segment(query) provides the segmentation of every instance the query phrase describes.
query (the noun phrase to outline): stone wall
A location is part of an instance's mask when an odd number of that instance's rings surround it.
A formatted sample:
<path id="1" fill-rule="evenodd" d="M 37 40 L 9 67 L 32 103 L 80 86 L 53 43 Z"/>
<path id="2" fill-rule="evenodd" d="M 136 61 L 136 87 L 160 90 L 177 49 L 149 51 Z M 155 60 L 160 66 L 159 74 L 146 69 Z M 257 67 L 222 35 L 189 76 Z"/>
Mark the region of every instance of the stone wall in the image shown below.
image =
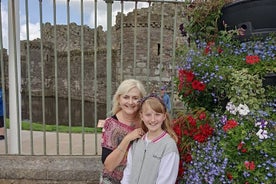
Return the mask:
<path id="1" fill-rule="evenodd" d="M 43 39 L 53 43 L 56 41 L 57 45 L 57 51 L 67 51 L 68 49 L 68 27 L 69 29 L 69 36 L 70 40 L 69 45 L 70 49 L 68 50 L 79 50 L 83 47 L 84 50 L 91 50 L 94 46 L 94 33 L 96 30 L 97 34 L 97 47 L 101 48 L 105 48 L 106 46 L 106 35 L 101 25 L 97 29 L 92 29 L 86 25 L 85 24 L 82 28 L 81 26 L 76 24 L 77 23 L 72 23 L 69 25 L 56 25 L 56 28 L 52 25 L 49 23 L 44 23 L 43 28 L 42 34 Z M 83 29 L 83 43 L 81 43 L 81 33 Z M 56 30 L 56 38 L 55 35 L 55 28 Z"/>
<path id="2" fill-rule="evenodd" d="M 57 54 L 57 61 L 55 64 L 55 60 L 53 47 L 53 43 L 49 42 L 43 43 L 43 66 L 41 62 L 40 42 L 30 42 L 30 64 L 31 84 L 32 94 L 36 96 L 41 96 L 42 88 L 42 71 L 44 74 L 44 88 L 46 96 L 54 96 L 56 88 L 57 87 L 59 97 L 67 98 L 69 86 L 71 90 L 71 98 L 80 100 L 81 98 L 82 75 L 81 70 L 82 54 L 80 50 L 71 50 L 69 54 L 67 51 L 59 51 Z M 94 91 L 95 72 L 96 72 L 98 88 L 96 92 L 98 94 L 97 99 L 100 103 L 105 103 L 106 96 L 102 92 L 106 90 L 106 51 L 104 48 L 97 51 L 97 62 L 96 69 L 95 71 L 94 50 L 85 50 L 83 54 L 83 80 L 85 101 L 94 101 L 94 97 L 95 89 Z M 21 51 L 22 82 L 23 91 L 27 92 L 28 88 L 28 76 L 27 69 L 28 65 L 27 56 L 22 54 L 26 53 L 26 42 L 22 41 L 21 44 Z M 117 60 L 117 54 L 115 50 L 112 55 L 113 61 Z M 55 83 L 55 74 L 57 74 L 57 85 Z M 113 62 L 111 67 L 115 68 L 115 62 Z M 115 79 L 115 73 L 113 73 L 113 79 Z M 57 73 L 55 70 L 55 66 L 57 66 Z M 68 64 L 68 58 L 70 58 L 70 62 Z M 69 74 L 70 71 L 70 78 Z"/>
<path id="3" fill-rule="evenodd" d="M 130 78 L 135 76 L 149 86 L 149 90 L 159 90 L 160 84 L 170 84 L 175 74 L 175 70 L 172 65 L 173 49 L 174 25 L 175 4 L 170 3 L 164 4 L 163 22 L 161 22 L 162 15 L 161 14 L 161 3 L 153 3 L 150 9 L 151 16 L 149 24 L 148 21 L 148 16 L 149 8 L 136 9 L 138 12 L 129 12 L 127 15 L 119 13 L 116 17 L 116 23 L 114 27 L 115 31 L 114 37 L 115 43 L 115 47 L 119 48 L 121 41 L 121 31 L 123 28 L 123 67 L 124 69 L 122 78 Z M 120 78 L 121 66 L 119 60 L 117 63 L 117 78 Z M 148 57 L 148 31 L 150 31 L 149 64 L 147 63 Z M 164 43 L 160 43 L 161 33 L 161 27 L 163 23 L 163 42 Z M 183 22 L 180 15 L 177 19 L 177 24 L 178 26 Z M 134 46 L 134 36 L 136 32 L 136 43 Z M 137 16 L 137 23 L 135 26 L 135 13 Z M 178 31 L 177 33 L 177 38 L 182 37 Z M 136 58 L 134 58 L 134 49 L 136 49 Z M 162 55 L 161 54 L 161 45 L 163 44 Z M 179 11 L 183 5 L 179 4 Z M 178 11 L 177 16 L 181 14 Z"/>
<path id="4" fill-rule="evenodd" d="M 49 23 L 44 23 L 42 30 L 43 61 L 41 61 L 41 44 L 40 39 L 29 42 L 30 50 L 30 59 L 31 89 L 33 95 L 41 95 L 42 87 L 42 75 L 44 79 L 44 88 L 46 96 L 54 96 L 56 87 L 57 88 L 59 97 L 68 97 L 68 88 L 71 88 L 71 97 L 74 99 L 81 99 L 81 63 L 83 54 L 84 68 L 84 92 L 85 100 L 90 101 L 94 101 L 94 73 L 97 72 L 97 79 L 98 83 L 97 98 L 100 103 L 105 103 L 106 93 L 106 33 L 100 25 L 97 29 L 92 29 L 87 26 L 82 27 L 74 23 L 67 25 L 57 25 L 55 27 Z M 148 90 L 158 90 L 161 84 L 170 84 L 175 74 L 175 70 L 172 65 L 174 28 L 174 21 L 173 17 L 175 12 L 174 8 L 176 4 L 164 4 L 163 29 L 163 43 L 160 43 L 161 29 L 161 3 L 153 3 L 151 9 L 150 36 L 149 59 L 148 64 L 148 49 L 147 45 L 148 41 L 148 8 L 137 9 L 137 27 L 135 32 L 134 16 L 134 11 L 123 16 L 123 27 L 121 27 L 121 14 L 116 15 L 116 23 L 113 28 L 112 39 L 112 88 L 114 92 L 121 79 L 132 78 L 136 78 L 143 81 Z M 27 41 L 21 41 L 22 79 L 22 91 L 28 91 L 28 74 Z M 94 61 L 94 32 L 97 31 L 97 61 Z M 123 30 L 123 64 L 121 68 L 121 42 L 121 30 Z M 182 40 L 183 37 L 177 31 L 177 41 Z M 134 31 L 137 35 L 137 42 L 134 46 Z M 69 37 L 71 42 L 66 41 L 68 37 L 67 33 L 68 27 L 70 31 Z M 70 80 L 68 76 L 68 63 L 70 63 Z M 177 20 L 177 27 L 181 22 L 180 16 Z M 57 74 L 57 86 L 55 84 L 55 71 Z M 83 30 L 83 43 L 81 43 L 81 33 Z M 136 56 L 134 59 L 134 49 L 136 49 Z M 97 62 L 97 70 L 93 68 Z M 123 69 L 123 76 L 120 74 Z M 57 65 L 57 70 L 54 69 Z"/>
<path id="5" fill-rule="evenodd" d="M 2 155 L 0 158 L 1 165 L 0 170 L 0 184 L 33 184 L 37 183 L 44 184 L 42 183 L 48 184 L 50 183 L 53 184 L 99 184 L 100 174 L 102 170 L 102 164 L 99 156 L 34 156 Z"/>

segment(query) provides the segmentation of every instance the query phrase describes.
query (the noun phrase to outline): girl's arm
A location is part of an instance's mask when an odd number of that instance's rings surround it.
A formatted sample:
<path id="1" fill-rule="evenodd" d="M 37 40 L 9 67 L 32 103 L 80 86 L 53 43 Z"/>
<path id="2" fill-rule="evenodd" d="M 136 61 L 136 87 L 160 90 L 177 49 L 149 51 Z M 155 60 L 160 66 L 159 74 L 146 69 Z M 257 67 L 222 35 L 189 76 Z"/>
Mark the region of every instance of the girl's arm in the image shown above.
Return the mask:
<path id="1" fill-rule="evenodd" d="M 121 181 L 121 184 L 129 184 L 130 182 L 129 183 L 131 173 L 132 161 L 132 156 L 131 151 L 132 153 L 132 146 L 129 150 L 127 157 L 127 164 L 125 169 L 124 170 L 123 177 Z"/>
<path id="2" fill-rule="evenodd" d="M 175 184 L 177 178 L 179 166 L 179 154 L 175 152 L 171 152 L 173 153 L 170 153 L 164 157 L 163 157 L 161 161 L 158 175 L 157 179 L 156 184 Z"/>

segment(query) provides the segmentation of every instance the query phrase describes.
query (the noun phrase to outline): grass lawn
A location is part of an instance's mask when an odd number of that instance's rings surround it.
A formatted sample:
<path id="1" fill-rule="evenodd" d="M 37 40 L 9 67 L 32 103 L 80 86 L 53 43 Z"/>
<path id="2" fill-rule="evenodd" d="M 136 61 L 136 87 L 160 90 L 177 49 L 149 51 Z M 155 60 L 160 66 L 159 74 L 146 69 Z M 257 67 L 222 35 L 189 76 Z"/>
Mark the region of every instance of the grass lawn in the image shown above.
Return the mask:
<path id="1" fill-rule="evenodd" d="M 81 132 L 88 133 L 95 133 L 96 130 L 99 133 L 101 133 L 103 128 L 80 127 L 82 126 L 70 126 L 72 127 L 61 125 L 58 126 L 54 125 L 44 125 L 40 123 L 34 123 L 36 122 L 30 123 L 31 122 L 22 121 L 22 130 L 42 131 L 53 132 L 54 132 L 58 130 L 58 132 L 67 133 L 71 132 L 72 133 L 83 133 Z M 10 123 L 9 119 L 6 119 L 6 128 L 8 128 L 10 127 Z"/>

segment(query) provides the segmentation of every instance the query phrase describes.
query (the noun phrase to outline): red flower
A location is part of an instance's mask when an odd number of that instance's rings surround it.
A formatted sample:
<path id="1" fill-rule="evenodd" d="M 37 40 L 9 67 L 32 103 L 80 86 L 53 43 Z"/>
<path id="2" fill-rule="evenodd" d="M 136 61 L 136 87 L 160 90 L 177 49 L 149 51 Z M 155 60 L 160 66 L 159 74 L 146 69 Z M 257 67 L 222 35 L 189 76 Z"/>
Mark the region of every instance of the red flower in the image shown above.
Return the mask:
<path id="1" fill-rule="evenodd" d="M 202 143 L 206 141 L 206 136 L 202 135 L 204 134 L 199 133 L 197 135 L 196 133 L 193 137 L 194 140 L 200 142 L 198 143 Z"/>
<path id="2" fill-rule="evenodd" d="M 245 148 L 243 148 L 244 143 L 242 142 L 240 142 L 237 148 L 239 151 L 240 149 L 242 153 L 246 153 L 247 151 L 247 149 Z"/>
<path id="3" fill-rule="evenodd" d="M 180 81 L 187 82 L 192 82 L 194 78 L 194 75 L 192 71 L 184 70 L 185 69 L 180 69 L 178 73 L 179 73 L 179 77 Z"/>
<path id="4" fill-rule="evenodd" d="M 190 85 L 192 84 L 190 84 L 193 80 L 194 79 L 194 75 L 192 71 L 184 70 L 185 69 L 181 69 L 178 71 L 179 79 L 178 90 L 181 91 L 182 91 L 183 87 L 185 86 L 186 88 L 190 88 Z M 184 94 L 185 96 L 190 94 L 191 92 L 192 91 L 188 90 L 184 92 L 186 94 Z"/>
<path id="5" fill-rule="evenodd" d="M 188 82 L 192 82 L 194 78 L 194 76 L 193 72 L 189 71 L 187 71 L 186 74 L 186 81 Z"/>
<path id="6" fill-rule="evenodd" d="M 192 88 L 196 90 L 199 84 L 199 81 L 198 80 L 194 80 L 192 83 Z"/>
<path id="7" fill-rule="evenodd" d="M 208 42 L 206 47 L 204 51 L 205 54 L 207 54 L 211 52 L 211 47 L 215 45 L 215 42 L 211 41 L 213 42 Z"/>
<path id="8" fill-rule="evenodd" d="M 196 121 L 190 114 L 187 119 L 190 125 L 192 126 L 196 126 Z"/>
<path id="9" fill-rule="evenodd" d="M 254 161 L 249 162 L 251 161 L 245 161 L 244 164 L 247 170 L 254 170 L 255 168 L 255 166 Z"/>
<path id="10" fill-rule="evenodd" d="M 201 125 L 199 128 L 202 134 L 206 136 L 207 137 L 213 134 L 213 130 L 215 130 L 208 124 L 203 124 L 205 125 Z"/>
<path id="11" fill-rule="evenodd" d="M 199 115 L 199 119 L 202 120 L 206 118 L 206 113 L 205 112 L 201 112 Z"/>
<path id="12" fill-rule="evenodd" d="M 178 90 L 181 91 L 183 87 L 183 83 L 181 81 L 178 85 Z"/>
<path id="13" fill-rule="evenodd" d="M 179 163 L 178 177 L 179 176 L 183 176 L 184 174 L 183 160 L 182 159 Z"/>
<path id="14" fill-rule="evenodd" d="M 192 157 L 190 153 L 188 153 L 184 155 L 184 160 L 186 163 L 190 163 L 192 161 Z"/>
<path id="15" fill-rule="evenodd" d="M 192 85 L 193 89 L 197 90 L 202 91 L 205 89 L 206 85 L 203 83 L 197 80 L 194 80 L 192 83 Z"/>
<path id="16" fill-rule="evenodd" d="M 173 128 L 178 137 L 181 137 L 182 136 L 181 129 L 181 128 L 179 124 L 176 124 Z"/>
<path id="17" fill-rule="evenodd" d="M 228 120 L 224 126 L 223 125 L 223 130 L 226 132 L 231 129 L 237 126 L 239 124 L 234 120 Z"/>
<path id="18" fill-rule="evenodd" d="M 211 136 L 213 133 L 213 128 L 209 126 L 211 125 L 207 124 L 203 124 L 205 125 L 200 125 L 200 126 L 197 131 L 197 132 L 193 137 L 194 140 L 199 142 L 200 143 L 206 142 L 209 136 Z"/>
<path id="19" fill-rule="evenodd" d="M 201 91 L 205 90 L 206 86 L 204 83 L 200 82 L 199 81 L 198 88 L 196 88 L 200 91 Z"/>
<path id="20" fill-rule="evenodd" d="M 215 47 L 215 42 L 208 42 L 207 45 L 204 50 L 204 54 L 208 54 L 211 53 L 212 49 L 212 47 Z M 218 46 L 217 51 L 219 54 L 223 52 L 223 50 L 219 47 Z"/>
<path id="21" fill-rule="evenodd" d="M 246 56 L 246 63 L 249 64 L 254 64 L 259 62 L 260 60 L 259 56 L 255 55 L 248 55 L 250 56 Z"/>
<path id="22" fill-rule="evenodd" d="M 244 143 L 242 142 L 241 141 L 238 145 L 237 149 L 240 150 L 242 149 Z"/>
<path id="23" fill-rule="evenodd" d="M 227 178 L 230 180 L 234 179 L 232 178 L 234 177 L 230 174 L 232 173 L 227 173 Z"/>
<path id="24" fill-rule="evenodd" d="M 188 129 L 183 131 L 184 135 L 188 136 L 192 136 L 197 132 L 197 128 L 190 128 L 192 129 Z"/>
<path id="25" fill-rule="evenodd" d="M 207 54 L 211 52 L 211 48 L 208 46 L 206 46 L 205 50 L 204 48 L 204 53 Z"/>
<path id="26" fill-rule="evenodd" d="M 218 48 L 218 52 L 220 55 L 223 51 L 219 46 Z"/>
<path id="27" fill-rule="evenodd" d="M 188 130 L 183 130 L 183 134 L 187 136 L 189 136 L 189 134 L 190 134 Z"/>

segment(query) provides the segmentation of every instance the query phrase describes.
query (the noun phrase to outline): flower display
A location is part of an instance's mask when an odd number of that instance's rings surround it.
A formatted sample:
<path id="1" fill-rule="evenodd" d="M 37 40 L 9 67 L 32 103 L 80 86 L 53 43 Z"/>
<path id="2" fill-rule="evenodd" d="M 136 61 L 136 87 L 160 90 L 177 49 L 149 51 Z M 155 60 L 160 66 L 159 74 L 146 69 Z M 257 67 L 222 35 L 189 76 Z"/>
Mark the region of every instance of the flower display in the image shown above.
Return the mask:
<path id="1" fill-rule="evenodd" d="M 179 172 L 180 177 L 187 168 L 187 164 L 188 164 L 192 161 L 191 150 L 194 146 L 194 144 L 198 143 L 202 143 L 207 142 L 208 138 L 212 136 L 214 131 L 212 119 L 207 113 L 204 109 L 196 109 L 192 111 L 184 113 L 174 120 L 174 129 L 175 131 L 178 136 L 178 140 L 179 140 L 177 145 L 182 158 L 181 161 L 179 168 L 180 174 Z"/>
<path id="2" fill-rule="evenodd" d="M 256 38 L 242 42 L 234 39 L 226 41 L 222 38 L 214 41 L 215 42 L 196 40 L 187 50 L 187 47 L 181 47 L 177 53 L 178 67 L 178 73 L 174 81 L 176 89 L 179 99 L 183 102 L 184 106 L 175 117 L 174 122 L 174 129 L 179 138 L 178 146 L 181 157 L 181 161 L 179 167 L 179 172 L 178 183 L 197 184 L 209 183 L 250 184 L 256 183 L 271 184 L 276 183 L 276 86 L 272 85 L 264 85 L 264 78 L 267 73 L 276 73 L 276 41 L 274 35 L 269 35 L 265 37 Z"/>

